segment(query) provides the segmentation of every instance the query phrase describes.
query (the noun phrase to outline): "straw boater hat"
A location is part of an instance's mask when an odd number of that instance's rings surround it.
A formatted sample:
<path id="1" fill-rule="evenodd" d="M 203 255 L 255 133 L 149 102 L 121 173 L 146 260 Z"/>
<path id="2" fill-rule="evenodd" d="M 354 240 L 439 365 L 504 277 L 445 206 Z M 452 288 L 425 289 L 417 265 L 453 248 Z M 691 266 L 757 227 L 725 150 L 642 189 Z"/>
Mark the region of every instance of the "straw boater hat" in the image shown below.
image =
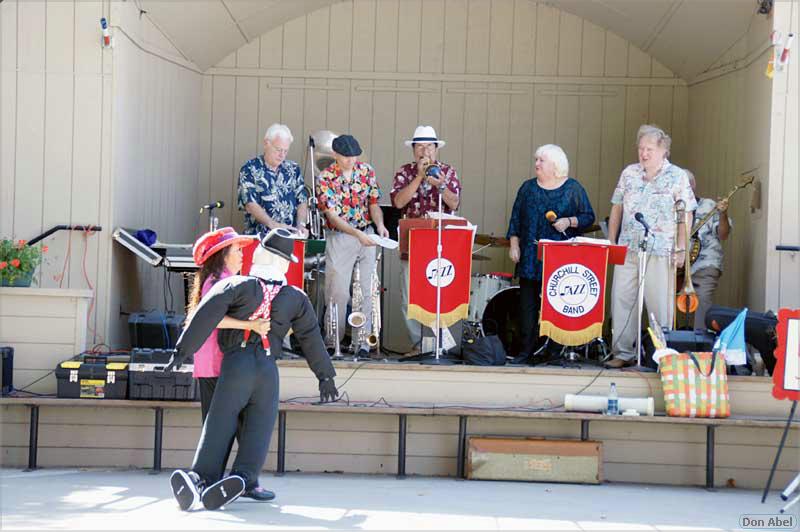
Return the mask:
<path id="1" fill-rule="evenodd" d="M 432 126 L 418 126 L 414 132 L 413 138 L 404 142 L 407 147 L 411 147 L 415 143 L 432 143 L 436 144 L 438 149 L 445 146 L 446 142 L 437 138 L 436 132 Z"/>
<path id="2" fill-rule="evenodd" d="M 225 227 L 214 231 L 206 233 L 199 237 L 193 248 L 193 256 L 194 262 L 198 265 L 202 265 L 210 257 L 217 252 L 228 246 L 235 245 L 244 246 L 252 241 L 252 238 L 244 235 L 239 235 L 232 227 Z"/>

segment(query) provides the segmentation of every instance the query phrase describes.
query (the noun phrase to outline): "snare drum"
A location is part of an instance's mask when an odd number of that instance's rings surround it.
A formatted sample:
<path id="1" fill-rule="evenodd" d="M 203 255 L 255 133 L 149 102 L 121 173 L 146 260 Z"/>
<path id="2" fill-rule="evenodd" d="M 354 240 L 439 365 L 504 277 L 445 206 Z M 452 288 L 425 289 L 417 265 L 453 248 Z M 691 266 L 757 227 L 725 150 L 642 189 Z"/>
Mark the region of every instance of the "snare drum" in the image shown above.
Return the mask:
<path id="1" fill-rule="evenodd" d="M 483 317 L 484 311 L 489 301 L 495 294 L 504 289 L 509 287 L 511 283 L 511 274 L 500 272 L 494 272 L 487 274 L 473 274 L 471 281 L 470 298 L 468 312 L 468 321 L 480 322 Z"/>

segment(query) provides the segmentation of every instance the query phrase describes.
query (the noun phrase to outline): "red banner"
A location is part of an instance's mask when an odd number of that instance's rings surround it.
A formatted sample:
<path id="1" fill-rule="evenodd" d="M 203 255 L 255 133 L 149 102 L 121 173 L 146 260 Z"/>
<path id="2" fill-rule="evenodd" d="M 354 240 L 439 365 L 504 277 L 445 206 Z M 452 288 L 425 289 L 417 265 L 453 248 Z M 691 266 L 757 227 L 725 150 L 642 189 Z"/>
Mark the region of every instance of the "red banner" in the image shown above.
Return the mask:
<path id="1" fill-rule="evenodd" d="M 298 263 L 290 262 L 288 271 L 286 272 L 287 284 L 291 285 L 303 290 L 304 261 L 305 249 L 305 241 L 298 239 L 294 241 L 293 254 L 299 259 Z M 241 272 L 242 275 L 248 275 L 252 264 L 253 254 L 259 242 L 255 236 L 253 242 L 242 248 L 243 254 L 243 264 Z"/>
<path id="2" fill-rule="evenodd" d="M 602 327 L 605 316 L 605 297 L 606 277 L 609 254 L 609 246 L 577 243 L 540 242 L 543 263 L 540 335 L 549 337 L 560 344 L 572 346 L 585 344 L 602 335 Z"/>
<path id="3" fill-rule="evenodd" d="M 439 272 L 439 284 L 441 286 L 440 327 L 448 327 L 468 316 L 469 297 L 471 277 L 471 255 L 474 231 L 462 229 L 442 229 L 442 256 L 440 264 L 437 258 L 438 229 L 412 229 L 409 233 L 409 274 L 410 280 L 408 317 L 416 320 L 429 327 L 434 328 L 436 324 L 437 282 L 437 272 Z"/>
<path id="4" fill-rule="evenodd" d="M 778 344 L 774 352 L 776 360 L 776 364 L 773 373 L 773 386 L 772 395 L 777 399 L 786 399 L 794 401 L 800 400 L 800 309 L 791 310 L 783 307 L 778 313 L 778 323 L 777 330 Z"/>

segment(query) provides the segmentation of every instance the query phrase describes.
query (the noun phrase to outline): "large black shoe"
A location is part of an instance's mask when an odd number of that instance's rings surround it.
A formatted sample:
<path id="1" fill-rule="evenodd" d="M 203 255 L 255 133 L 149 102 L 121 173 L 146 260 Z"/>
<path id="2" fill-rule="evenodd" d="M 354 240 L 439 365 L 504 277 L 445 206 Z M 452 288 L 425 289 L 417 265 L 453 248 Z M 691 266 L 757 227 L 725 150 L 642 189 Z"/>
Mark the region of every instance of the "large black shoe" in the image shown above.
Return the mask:
<path id="1" fill-rule="evenodd" d="M 276 494 L 269 490 L 263 488 L 258 486 L 245 490 L 239 498 L 247 498 L 262 502 L 270 501 L 276 499 Z"/>
<path id="2" fill-rule="evenodd" d="M 202 489 L 202 483 L 198 475 L 192 471 L 175 470 L 170 477 L 170 483 L 174 496 L 182 511 L 189 511 L 200 499 L 200 492 Z"/>
<path id="3" fill-rule="evenodd" d="M 201 501 L 206 510 L 216 510 L 221 508 L 237 499 L 244 491 L 245 487 L 245 483 L 244 479 L 236 475 L 231 475 L 207 487 L 201 494 Z"/>

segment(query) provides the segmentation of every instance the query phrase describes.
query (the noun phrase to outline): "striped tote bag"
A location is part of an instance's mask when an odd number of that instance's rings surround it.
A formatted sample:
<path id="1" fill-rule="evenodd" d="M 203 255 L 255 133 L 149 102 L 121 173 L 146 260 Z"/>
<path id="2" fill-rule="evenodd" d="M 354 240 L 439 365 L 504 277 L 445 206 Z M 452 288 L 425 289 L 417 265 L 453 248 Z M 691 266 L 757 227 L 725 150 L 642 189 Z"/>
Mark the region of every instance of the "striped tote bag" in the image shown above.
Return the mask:
<path id="1" fill-rule="evenodd" d="M 722 418 L 730 416 L 730 408 L 725 358 L 721 353 L 713 352 L 694 353 L 690 352 L 666 355 L 660 359 L 659 369 L 667 415 L 677 417 L 691 417 Z"/>

